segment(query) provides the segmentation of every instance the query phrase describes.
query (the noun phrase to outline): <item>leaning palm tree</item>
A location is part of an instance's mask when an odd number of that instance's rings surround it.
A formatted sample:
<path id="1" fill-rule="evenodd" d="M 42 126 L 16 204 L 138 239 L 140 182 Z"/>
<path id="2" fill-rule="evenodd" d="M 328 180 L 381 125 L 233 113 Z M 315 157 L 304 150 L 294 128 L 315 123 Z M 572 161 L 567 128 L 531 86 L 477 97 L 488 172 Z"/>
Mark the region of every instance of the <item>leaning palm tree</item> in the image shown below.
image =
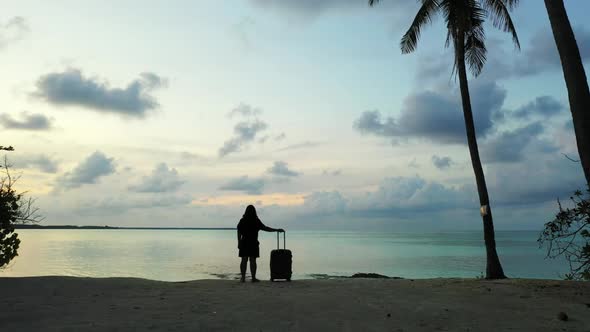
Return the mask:
<path id="1" fill-rule="evenodd" d="M 564 4 L 563 0 L 545 0 L 545 4 L 561 61 L 564 74 L 573 121 L 579 156 L 587 183 L 590 183 L 590 92 L 581 56 Z"/>
<path id="2" fill-rule="evenodd" d="M 508 11 L 517 5 L 518 0 L 421 0 L 422 5 L 408 30 L 401 39 L 401 49 L 404 54 L 411 53 L 416 49 L 422 28 L 431 22 L 434 15 L 443 14 L 447 28 L 446 46 L 453 46 L 455 55 L 453 73 L 458 75 L 467 137 L 468 146 L 475 175 L 480 204 L 480 210 L 483 221 L 484 235 L 487 256 L 486 271 L 486 279 L 499 279 L 505 277 L 496 249 L 493 221 L 489 198 L 484 173 L 479 154 L 469 92 L 466 63 L 474 76 L 478 76 L 481 72 L 486 61 L 485 31 L 483 26 L 485 18 L 489 16 L 494 26 L 510 33 L 516 46 L 520 47 L 515 28 Z M 373 5 L 380 0 L 369 0 L 369 5 Z"/>

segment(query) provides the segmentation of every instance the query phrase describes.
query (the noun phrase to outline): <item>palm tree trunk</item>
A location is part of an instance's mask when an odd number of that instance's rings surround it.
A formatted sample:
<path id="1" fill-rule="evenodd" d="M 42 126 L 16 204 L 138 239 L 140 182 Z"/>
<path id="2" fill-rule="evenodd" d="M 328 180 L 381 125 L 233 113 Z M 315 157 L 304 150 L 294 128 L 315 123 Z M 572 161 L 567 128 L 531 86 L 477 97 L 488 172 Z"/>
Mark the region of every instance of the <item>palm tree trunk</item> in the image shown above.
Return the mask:
<path id="1" fill-rule="evenodd" d="M 590 93 L 584 68 L 576 40 L 567 15 L 563 0 L 545 0 L 545 4 L 561 61 L 568 93 L 570 108 L 572 115 L 578 150 L 585 177 L 587 183 L 590 183 Z"/>
<path id="2" fill-rule="evenodd" d="M 491 208 L 489 200 L 485 177 L 480 158 L 479 153 L 472 111 L 465 62 L 464 46 L 463 39 L 459 38 L 461 40 L 456 42 L 457 71 L 459 79 L 463 110 L 468 144 L 472 165 L 475 175 L 483 221 L 484 237 L 486 249 L 486 279 L 499 279 L 506 278 L 496 250 L 495 237 Z"/>

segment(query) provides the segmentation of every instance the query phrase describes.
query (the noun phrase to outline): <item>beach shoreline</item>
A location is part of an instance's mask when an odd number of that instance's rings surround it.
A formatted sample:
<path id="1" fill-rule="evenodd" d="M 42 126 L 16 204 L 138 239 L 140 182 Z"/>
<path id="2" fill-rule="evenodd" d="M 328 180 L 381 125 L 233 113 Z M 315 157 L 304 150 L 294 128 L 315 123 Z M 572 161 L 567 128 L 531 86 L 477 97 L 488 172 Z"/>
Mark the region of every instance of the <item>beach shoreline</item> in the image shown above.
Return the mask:
<path id="1" fill-rule="evenodd" d="M 233 280 L 200 280 L 180 282 L 168 282 L 129 278 L 88 278 L 50 276 L 46 277 L 0 277 L 0 326 L 10 331 L 215 331 L 590 331 L 590 282 L 520 279 L 490 280 L 444 278 L 434 279 L 359 279 L 300 280 L 285 282 L 240 283 Z M 567 322 L 558 318 L 560 311 L 568 314 Z"/>

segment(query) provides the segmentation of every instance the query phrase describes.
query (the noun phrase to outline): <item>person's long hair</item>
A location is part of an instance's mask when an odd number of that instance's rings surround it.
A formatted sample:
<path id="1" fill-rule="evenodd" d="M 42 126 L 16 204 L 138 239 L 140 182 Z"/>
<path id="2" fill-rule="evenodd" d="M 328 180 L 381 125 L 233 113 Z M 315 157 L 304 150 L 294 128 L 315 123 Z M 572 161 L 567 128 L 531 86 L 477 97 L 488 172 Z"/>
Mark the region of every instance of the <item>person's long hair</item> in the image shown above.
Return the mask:
<path id="1" fill-rule="evenodd" d="M 248 205 L 243 215 L 243 218 L 241 219 L 248 220 L 257 220 L 258 218 L 256 210 L 254 206 L 252 205 Z"/>

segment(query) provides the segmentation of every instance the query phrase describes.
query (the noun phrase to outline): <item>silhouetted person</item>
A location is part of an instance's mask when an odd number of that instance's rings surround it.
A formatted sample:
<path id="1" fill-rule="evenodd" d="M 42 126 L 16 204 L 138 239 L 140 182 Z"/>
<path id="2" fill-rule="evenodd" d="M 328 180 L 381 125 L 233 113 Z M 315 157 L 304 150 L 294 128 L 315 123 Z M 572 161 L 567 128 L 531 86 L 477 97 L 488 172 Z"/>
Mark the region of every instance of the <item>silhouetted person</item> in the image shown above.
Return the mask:
<path id="1" fill-rule="evenodd" d="M 256 271 L 257 267 L 256 262 L 256 258 L 259 257 L 259 251 L 258 232 L 261 230 L 269 232 L 284 232 L 284 229 L 275 229 L 264 225 L 258 217 L 254 205 L 248 205 L 243 216 L 239 222 L 237 228 L 239 255 L 241 258 L 240 271 L 241 269 L 241 282 L 245 282 L 245 278 L 248 259 L 250 260 L 250 269 L 253 283 L 259 281 L 256 277 Z"/>

